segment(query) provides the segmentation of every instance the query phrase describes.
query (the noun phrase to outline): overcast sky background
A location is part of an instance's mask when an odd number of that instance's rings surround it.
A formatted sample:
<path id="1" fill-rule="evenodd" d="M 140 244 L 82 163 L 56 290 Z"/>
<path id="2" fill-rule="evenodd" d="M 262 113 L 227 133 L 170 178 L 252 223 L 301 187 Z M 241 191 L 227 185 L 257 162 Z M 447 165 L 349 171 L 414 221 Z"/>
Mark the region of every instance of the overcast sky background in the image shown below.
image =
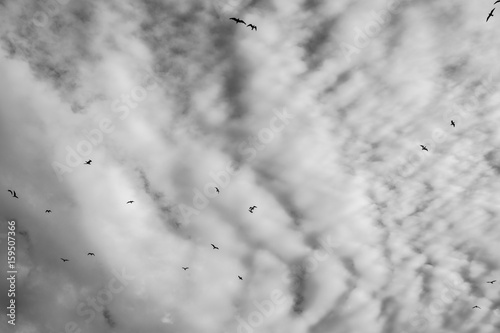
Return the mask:
<path id="1" fill-rule="evenodd" d="M 0 219 L 17 221 L 17 323 L 14 329 L 2 313 L 1 325 L 12 332 L 202 332 L 207 333 L 322 332 L 495 332 L 500 328 L 500 283 L 487 285 L 486 281 L 500 278 L 498 255 L 500 248 L 500 170 L 499 17 L 485 21 L 494 1 L 433 2 L 416 0 L 393 4 L 389 1 L 256 0 L 100 1 L 4 1 L 0 1 Z M 257 26 L 257 32 L 228 19 L 233 15 Z M 2 308 L 7 305 L 7 280 L 1 278 Z M 2 267 L 6 267 L 6 236 L 1 237 Z M 375 18 L 372 12 L 385 10 L 386 16 Z M 20 199 L 12 198 L 7 189 L 15 189 Z M 124 270 L 130 277 L 115 280 Z M 419 150 L 424 143 L 430 151 Z M 252 215 L 247 208 L 257 206 Z"/>

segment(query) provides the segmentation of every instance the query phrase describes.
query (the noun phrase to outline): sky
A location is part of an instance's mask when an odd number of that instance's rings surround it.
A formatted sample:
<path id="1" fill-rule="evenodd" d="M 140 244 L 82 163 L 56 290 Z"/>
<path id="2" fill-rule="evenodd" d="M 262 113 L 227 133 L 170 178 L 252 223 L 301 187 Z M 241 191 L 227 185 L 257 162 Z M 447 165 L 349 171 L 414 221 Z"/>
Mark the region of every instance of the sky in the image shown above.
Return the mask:
<path id="1" fill-rule="evenodd" d="M 500 329 L 500 282 L 486 283 L 500 278 L 500 195 L 500 105 L 498 60 L 500 36 L 497 15 L 485 21 L 493 2 L 438 2 L 410 0 L 337 1 L 313 0 L 153 0 L 131 1 L 57 0 L 29 1 L 0 0 L 0 228 L 2 332 L 36 333 L 179 332 L 229 333 L 418 332 L 491 333 Z M 15 326 L 8 322 L 7 238 L 8 221 L 15 221 L 16 257 Z M 233 22 L 232 17 L 241 18 L 246 24 Z"/>

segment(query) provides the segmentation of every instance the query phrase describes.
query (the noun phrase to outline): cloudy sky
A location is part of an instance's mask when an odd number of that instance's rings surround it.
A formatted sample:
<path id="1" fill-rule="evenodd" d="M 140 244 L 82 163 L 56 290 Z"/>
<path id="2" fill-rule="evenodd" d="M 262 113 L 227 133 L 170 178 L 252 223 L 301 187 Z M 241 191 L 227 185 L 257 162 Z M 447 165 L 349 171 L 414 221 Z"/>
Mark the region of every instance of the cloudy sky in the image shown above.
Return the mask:
<path id="1" fill-rule="evenodd" d="M 0 1 L 0 264 L 5 278 L 7 269 L 7 221 L 16 220 L 16 327 L 3 312 L 0 322 L 2 332 L 39 333 L 85 332 L 324 333 L 494 332 L 500 328 L 500 283 L 485 283 L 500 278 L 500 182 L 500 118 L 499 21 L 496 16 L 485 22 L 494 1 L 471 2 L 311 0 L 107 0 Z M 6 278 L 0 280 L 2 309 L 8 304 Z M 228 19 L 233 16 L 258 26 L 256 31 Z M 19 198 L 13 198 L 8 190 L 15 190 Z"/>

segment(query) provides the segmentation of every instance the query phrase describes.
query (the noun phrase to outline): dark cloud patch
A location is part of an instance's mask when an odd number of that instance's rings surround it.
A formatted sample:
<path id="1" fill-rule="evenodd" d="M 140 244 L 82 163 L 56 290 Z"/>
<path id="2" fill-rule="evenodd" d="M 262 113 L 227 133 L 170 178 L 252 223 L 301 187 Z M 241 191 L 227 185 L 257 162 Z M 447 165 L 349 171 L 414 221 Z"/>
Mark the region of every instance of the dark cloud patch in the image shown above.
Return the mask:
<path id="1" fill-rule="evenodd" d="M 486 153 L 486 155 L 484 157 L 488 163 L 488 164 L 496 173 L 500 175 L 500 150 L 491 150 L 490 152 Z"/>
<path id="2" fill-rule="evenodd" d="M 108 325 L 112 328 L 116 327 L 116 322 L 115 322 L 111 313 L 107 307 L 105 307 L 103 311 L 103 316 L 105 319 Z"/>
<path id="3" fill-rule="evenodd" d="M 331 51 L 328 46 L 331 46 L 332 39 L 331 38 L 338 21 L 335 17 L 318 23 L 314 28 L 312 28 L 311 36 L 306 40 L 302 44 L 305 51 L 305 60 L 307 63 L 310 71 L 317 69 L 322 64 L 326 57 L 327 53 Z"/>

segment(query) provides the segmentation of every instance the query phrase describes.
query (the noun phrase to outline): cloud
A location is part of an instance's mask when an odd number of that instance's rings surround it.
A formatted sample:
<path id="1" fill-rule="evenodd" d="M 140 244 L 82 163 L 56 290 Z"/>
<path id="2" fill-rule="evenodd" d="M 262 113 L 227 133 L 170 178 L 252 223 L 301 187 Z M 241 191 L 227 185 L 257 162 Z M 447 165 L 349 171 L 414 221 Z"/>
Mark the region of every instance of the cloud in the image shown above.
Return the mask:
<path id="1" fill-rule="evenodd" d="M 413 2 L 396 3 L 382 0 L 367 4 L 312 1 L 184 1 L 101 2 L 60 0 L 22 3 L 0 2 L 0 153 L 0 218 L 16 223 L 16 329 L 20 332 L 126 332 L 166 330 L 251 333 L 259 331 L 316 332 L 331 331 L 409 332 L 416 330 L 490 331 L 498 322 L 498 301 L 490 284 L 499 271 L 495 255 L 498 251 L 498 146 L 497 81 L 494 20 L 484 25 L 483 9 L 473 4 L 428 4 Z M 7 223 L 1 223 L 0 248 L 8 245 Z M 233 15 L 257 26 L 257 31 L 229 20 Z M 357 48 L 347 59 L 342 44 Z M 390 13 L 382 23 L 377 15 L 386 10 Z M 5 292 L 0 298 L 5 307 L 10 301 Z M 7 189 L 14 189 L 20 198 L 12 198 Z M 429 152 L 420 151 L 420 143 L 429 146 Z M 9 290 L 8 280 L 2 281 L 2 290 Z M 470 311 L 477 303 L 482 311 Z"/>

